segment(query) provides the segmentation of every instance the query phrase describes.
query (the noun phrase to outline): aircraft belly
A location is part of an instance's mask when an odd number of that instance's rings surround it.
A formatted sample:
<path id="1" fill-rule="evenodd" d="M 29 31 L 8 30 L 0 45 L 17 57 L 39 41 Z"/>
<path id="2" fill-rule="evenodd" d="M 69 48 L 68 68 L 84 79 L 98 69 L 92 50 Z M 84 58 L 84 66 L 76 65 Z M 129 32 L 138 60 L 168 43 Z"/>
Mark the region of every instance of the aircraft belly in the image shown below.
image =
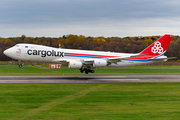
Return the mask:
<path id="1" fill-rule="evenodd" d="M 136 61 L 124 61 L 120 62 L 116 63 L 118 64 L 113 63 L 108 67 L 128 67 L 132 66 L 145 65 L 155 63 L 162 62 L 164 61 L 148 61 L 144 62 Z"/>
<path id="2" fill-rule="evenodd" d="M 141 62 L 131 62 L 127 61 L 123 61 L 121 62 L 116 63 L 118 64 L 113 64 L 110 66 L 115 67 L 126 67 L 139 65 L 143 65 L 145 63 Z M 147 63 L 146 62 L 146 64 L 147 64 Z"/>
<path id="3" fill-rule="evenodd" d="M 21 59 L 24 61 L 37 62 L 43 62 L 43 58 L 40 56 L 39 55 L 35 56 L 31 56 L 27 55 L 28 56 L 23 56 L 25 57 Z"/>

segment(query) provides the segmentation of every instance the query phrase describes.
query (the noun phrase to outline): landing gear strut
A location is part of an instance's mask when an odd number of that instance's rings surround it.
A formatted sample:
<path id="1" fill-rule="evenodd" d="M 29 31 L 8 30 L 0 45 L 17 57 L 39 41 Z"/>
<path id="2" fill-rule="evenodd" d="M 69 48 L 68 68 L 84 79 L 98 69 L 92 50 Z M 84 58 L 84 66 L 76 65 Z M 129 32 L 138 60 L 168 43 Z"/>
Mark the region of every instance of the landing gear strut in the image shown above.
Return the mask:
<path id="1" fill-rule="evenodd" d="M 22 63 L 20 59 L 19 62 L 19 68 L 22 68 Z"/>
<path id="2" fill-rule="evenodd" d="M 19 68 L 22 68 L 22 63 L 20 63 L 19 66 Z"/>

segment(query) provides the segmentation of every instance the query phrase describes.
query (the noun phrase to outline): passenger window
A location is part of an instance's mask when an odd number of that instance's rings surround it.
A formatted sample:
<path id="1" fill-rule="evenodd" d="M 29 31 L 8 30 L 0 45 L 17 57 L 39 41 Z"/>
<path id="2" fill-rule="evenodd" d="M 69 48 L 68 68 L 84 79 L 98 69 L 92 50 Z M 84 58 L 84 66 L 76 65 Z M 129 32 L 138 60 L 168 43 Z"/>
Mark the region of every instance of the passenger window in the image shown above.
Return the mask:
<path id="1" fill-rule="evenodd" d="M 16 45 L 16 47 L 19 47 L 19 45 Z"/>

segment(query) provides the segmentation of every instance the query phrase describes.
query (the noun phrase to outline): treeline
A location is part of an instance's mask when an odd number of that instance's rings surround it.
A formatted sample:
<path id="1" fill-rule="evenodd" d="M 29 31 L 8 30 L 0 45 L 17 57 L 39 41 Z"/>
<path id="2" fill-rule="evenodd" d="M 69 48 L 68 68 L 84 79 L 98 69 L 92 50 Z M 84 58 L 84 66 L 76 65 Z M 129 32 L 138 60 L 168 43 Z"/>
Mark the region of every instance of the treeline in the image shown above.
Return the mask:
<path id="1" fill-rule="evenodd" d="M 6 61 L 11 60 L 10 58 L 6 57 L 3 53 L 4 50 L 13 46 L 16 44 L 21 43 L 29 43 L 33 44 L 44 45 L 58 48 L 60 42 L 62 48 L 73 49 L 91 50 L 98 51 L 108 51 L 115 52 L 132 53 L 136 53 L 140 52 L 155 41 L 156 40 L 160 38 L 160 36 L 153 36 L 141 37 L 143 36 L 135 37 L 126 37 L 122 38 L 118 37 L 111 37 L 107 38 L 101 37 L 86 37 L 82 35 L 70 35 L 57 38 L 45 37 L 26 37 L 24 34 L 20 37 L 0 38 L 0 61 Z M 167 57 L 176 57 L 180 60 L 180 37 L 178 36 L 174 36 L 170 44 L 166 53 Z"/>

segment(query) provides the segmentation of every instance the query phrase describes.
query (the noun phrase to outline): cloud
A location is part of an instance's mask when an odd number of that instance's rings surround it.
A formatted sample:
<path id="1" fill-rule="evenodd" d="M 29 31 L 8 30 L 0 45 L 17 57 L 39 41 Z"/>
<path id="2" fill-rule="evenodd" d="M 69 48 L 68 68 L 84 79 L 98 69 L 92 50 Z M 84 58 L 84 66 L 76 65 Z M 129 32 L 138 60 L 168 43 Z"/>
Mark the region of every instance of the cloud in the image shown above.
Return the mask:
<path id="1" fill-rule="evenodd" d="M 2 18 L 4 23 L 25 23 L 48 22 L 54 22 L 58 23 L 58 22 L 89 21 L 93 20 L 91 21 L 102 19 L 110 19 L 123 20 L 137 18 L 148 18 L 161 17 L 176 16 L 177 10 L 172 6 L 176 6 L 178 4 L 172 4 L 174 3 L 169 1 L 155 0 L 145 0 L 147 1 L 141 0 L 135 0 L 137 1 L 131 0 L 94 0 L 90 1 L 84 0 L 59 0 L 61 1 L 55 0 L 51 1 L 43 0 L 33 0 L 29 1 L 25 0 L 25 1 L 20 0 L 8 1 L 2 3 L 5 4 L 0 6 L 6 6 L 1 9 L 1 13 L 0 14 L 4 14 Z"/>
<path id="2" fill-rule="evenodd" d="M 37 36 L 37 31 L 42 33 L 38 35 L 48 36 L 46 35 L 52 34 L 58 36 L 56 30 L 61 32 L 61 34 L 70 34 L 70 32 L 77 34 L 93 35 L 98 36 L 97 33 L 100 36 L 115 36 L 116 31 L 120 31 L 125 35 L 131 34 L 132 32 L 137 33 L 136 31 L 132 31 L 132 29 L 138 29 L 140 33 L 144 33 L 147 30 L 148 32 L 151 31 L 151 33 L 157 33 L 156 30 L 148 30 L 150 28 L 160 28 L 157 30 L 163 31 L 163 28 L 168 28 L 174 30 L 178 30 L 177 26 L 179 18 L 178 13 L 180 11 L 179 4 L 180 6 L 180 1 L 176 0 L 119 0 L 50 0 L 30 0 L 1 0 L 0 9 L 0 14 L 1 18 L 0 21 L 0 25 L 3 30 L 1 30 L 1 34 L 4 34 L 5 36 L 17 34 L 25 34 L 21 31 L 25 31 L 31 35 Z M 20 31 L 12 33 L 7 31 L 11 31 L 15 30 Z M 50 29 L 54 33 L 48 32 Z M 147 28 L 146 30 L 140 30 L 145 28 Z M 7 32 L 4 32 L 6 28 Z M 116 34 L 121 35 L 122 34 Z"/>

